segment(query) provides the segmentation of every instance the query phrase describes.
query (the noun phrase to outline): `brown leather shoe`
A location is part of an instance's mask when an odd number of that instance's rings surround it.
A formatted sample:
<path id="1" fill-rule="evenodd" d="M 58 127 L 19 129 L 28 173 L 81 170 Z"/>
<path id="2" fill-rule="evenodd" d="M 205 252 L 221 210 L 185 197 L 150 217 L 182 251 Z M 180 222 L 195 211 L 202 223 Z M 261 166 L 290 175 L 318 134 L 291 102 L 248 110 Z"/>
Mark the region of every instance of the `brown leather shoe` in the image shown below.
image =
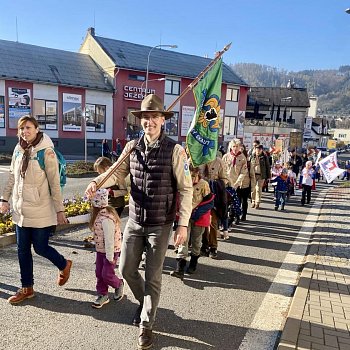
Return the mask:
<path id="1" fill-rule="evenodd" d="M 72 264 L 72 262 L 71 260 L 67 260 L 67 263 L 65 269 L 61 271 L 59 271 L 58 280 L 57 282 L 59 286 L 63 286 L 68 280 L 70 276 L 70 272 Z"/>
<path id="2" fill-rule="evenodd" d="M 9 298 L 8 297 L 8 302 L 12 304 L 17 304 L 25 300 L 25 299 L 29 299 L 33 297 L 34 297 L 34 292 L 33 287 L 26 287 L 18 289 L 18 290 L 15 295 L 14 295 Z"/>
<path id="3" fill-rule="evenodd" d="M 144 350 L 147 349 L 151 348 L 153 344 L 153 336 L 152 331 L 151 329 L 141 328 L 140 327 L 140 332 L 138 340 L 138 349 Z"/>

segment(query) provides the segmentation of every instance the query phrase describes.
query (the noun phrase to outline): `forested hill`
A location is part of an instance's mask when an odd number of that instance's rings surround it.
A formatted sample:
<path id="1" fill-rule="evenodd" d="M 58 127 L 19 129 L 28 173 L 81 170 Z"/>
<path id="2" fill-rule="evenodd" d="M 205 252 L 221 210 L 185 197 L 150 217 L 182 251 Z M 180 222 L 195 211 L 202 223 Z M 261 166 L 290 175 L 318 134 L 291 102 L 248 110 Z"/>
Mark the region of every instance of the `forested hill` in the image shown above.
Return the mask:
<path id="1" fill-rule="evenodd" d="M 330 115 L 345 116 L 350 115 L 350 66 L 342 66 L 337 70 L 307 70 L 295 72 L 288 71 L 265 65 L 261 65 L 252 63 L 238 63 L 231 66 L 236 73 L 251 86 L 262 87 L 286 87 L 289 80 L 292 82 L 294 81 L 296 87 L 307 88 L 310 95 L 315 95 L 319 97 L 319 101 L 318 106 L 320 114 Z"/>

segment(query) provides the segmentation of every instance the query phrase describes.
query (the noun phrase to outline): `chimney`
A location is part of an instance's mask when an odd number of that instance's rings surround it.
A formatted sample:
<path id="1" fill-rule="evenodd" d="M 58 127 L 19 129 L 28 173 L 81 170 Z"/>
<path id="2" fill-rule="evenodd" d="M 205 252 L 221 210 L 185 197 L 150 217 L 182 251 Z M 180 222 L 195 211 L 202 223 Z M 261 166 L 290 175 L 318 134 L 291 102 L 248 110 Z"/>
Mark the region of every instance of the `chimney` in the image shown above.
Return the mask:
<path id="1" fill-rule="evenodd" d="M 88 28 L 88 32 L 91 36 L 95 36 L 95 28 L 91 27 Z"/>

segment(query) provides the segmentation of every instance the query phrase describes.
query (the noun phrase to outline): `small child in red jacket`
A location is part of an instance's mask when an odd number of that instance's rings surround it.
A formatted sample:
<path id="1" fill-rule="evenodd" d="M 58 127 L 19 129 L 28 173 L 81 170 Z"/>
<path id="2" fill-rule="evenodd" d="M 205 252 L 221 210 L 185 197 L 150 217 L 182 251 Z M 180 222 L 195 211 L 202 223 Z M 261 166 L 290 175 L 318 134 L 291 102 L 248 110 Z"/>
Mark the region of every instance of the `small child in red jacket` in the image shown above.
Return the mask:
<path id="1" fill-rule="evenodd" d="M 214 204 L 214 196 L 211 192 L 208 182 L 201 178 L 199 168 L 197 168 L 190 166 L 193 186 L 192 215 L 188 227 L 188 233 L 186 242 L 178 247 L 177 254 L 177 268 L 169 274 L 172 276 L 177 277 L 183 280 L 186 264 L 186 260 L 188 253 L 189 240 L 191 239 L 191 259 L 186 272 L 191 274 L 195 272 L 200 254 L 200 252 L 202 237 L 205 227 L 210 226 L 210 211 Z"/>

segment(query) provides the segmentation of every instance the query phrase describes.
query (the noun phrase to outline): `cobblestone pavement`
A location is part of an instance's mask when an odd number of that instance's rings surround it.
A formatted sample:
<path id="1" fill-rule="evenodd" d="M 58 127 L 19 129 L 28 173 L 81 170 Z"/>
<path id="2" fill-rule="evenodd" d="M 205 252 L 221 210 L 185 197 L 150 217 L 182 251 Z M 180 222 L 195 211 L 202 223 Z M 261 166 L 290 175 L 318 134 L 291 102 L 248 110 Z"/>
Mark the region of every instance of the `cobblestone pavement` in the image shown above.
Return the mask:
<path id="1" fill-rule="evenodd" d="M 316 228 L 311 241 L 308 256 L 297 287 L 278 349 L 278 350 L 297 349 L 307 349 L 328 350 L 337 349 L 346 350 L 350 349 L 350 204 L 349 200 L 350 188 L 341 188 L 337 187 L 329 190 L 324 198 L 321 211 Z"/>

